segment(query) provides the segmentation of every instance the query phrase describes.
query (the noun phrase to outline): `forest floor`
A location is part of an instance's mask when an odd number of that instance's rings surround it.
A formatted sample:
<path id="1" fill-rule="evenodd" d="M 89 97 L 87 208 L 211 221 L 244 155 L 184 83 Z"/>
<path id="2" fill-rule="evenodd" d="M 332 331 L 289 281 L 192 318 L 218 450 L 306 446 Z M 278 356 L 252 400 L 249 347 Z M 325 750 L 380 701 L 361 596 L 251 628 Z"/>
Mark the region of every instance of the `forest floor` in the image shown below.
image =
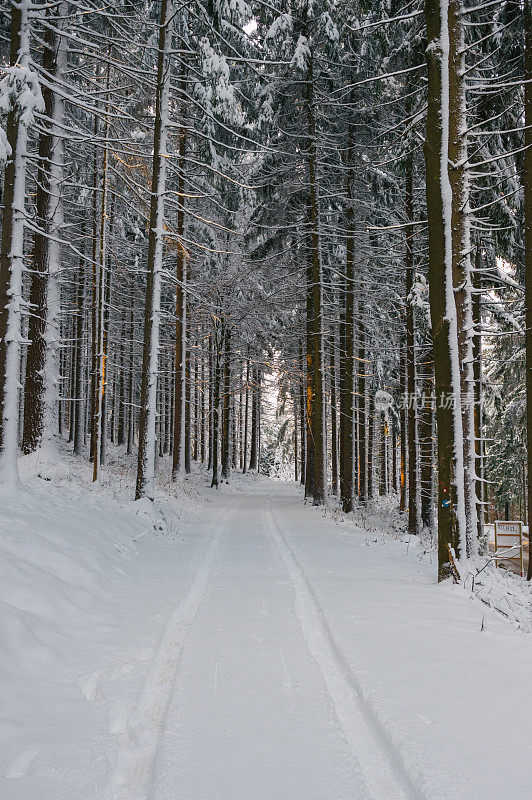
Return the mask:
<path id="1" fill-rule="evenodd" d="M 522 800 L 530 797 L 529 752 L 532 727 L 532 698 L 529 690 L 532 638 L 455 584 L 436 584 L 432 552 L 410 540 L 303 504 L 299 487 L 250 476 L 214 492 L 200 475 L 174 495 L 163 489 L 157 518 L 146 505 L 125 501 L 125 490 L 110 482 L 92 491 L 65 463 L 49 481 L 29 474 L 24 491 L 3 501 L 0 523 L 0 669 L 3 693 L 0 727 L 0 797 L 10 800 L 423 800 Z"/>

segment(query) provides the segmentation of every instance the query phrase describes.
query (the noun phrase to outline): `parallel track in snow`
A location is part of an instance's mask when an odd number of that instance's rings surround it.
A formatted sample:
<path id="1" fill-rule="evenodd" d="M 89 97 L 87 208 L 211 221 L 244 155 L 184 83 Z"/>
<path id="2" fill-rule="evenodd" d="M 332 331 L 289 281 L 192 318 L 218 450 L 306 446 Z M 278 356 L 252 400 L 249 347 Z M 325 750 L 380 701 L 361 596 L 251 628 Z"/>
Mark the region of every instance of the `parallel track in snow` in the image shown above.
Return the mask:
<path id="1" fill-rule="evenodd" d="M 160 742 L 164 731 L 165 720 L 184 646 L 190 629 L 208 587 L 220 548 L 223 536 L 238 506 L 227 511 L 218 525 L 203 555 L 195 576 L 186 595 L 173 610 L 158 642 L 136 709 L 129 717 L 126 729 L 118 738 L 118 749 L 116 761 L 110 775 L 104 794 L 105 800 L 149 800 L 152 795 L 153 783 Z"/>
<path id="2" fill-rule="evenodd" d="M 325 682 L 327 691 L 353 756 L 359 766 L 369 794 L 372 800 L 424 800 L 424 795 L 407 771 L 400 754 L 381 723 L 375 716 L 365 699 L 359 683 L 350 666 L 336 644 L 317 598 L 285 534 L 275 519 L 269 499 L 263 510 L 265 524 L 285 566 L 294 591 L 294 606 L 307 647 L 318 666 Z"/>

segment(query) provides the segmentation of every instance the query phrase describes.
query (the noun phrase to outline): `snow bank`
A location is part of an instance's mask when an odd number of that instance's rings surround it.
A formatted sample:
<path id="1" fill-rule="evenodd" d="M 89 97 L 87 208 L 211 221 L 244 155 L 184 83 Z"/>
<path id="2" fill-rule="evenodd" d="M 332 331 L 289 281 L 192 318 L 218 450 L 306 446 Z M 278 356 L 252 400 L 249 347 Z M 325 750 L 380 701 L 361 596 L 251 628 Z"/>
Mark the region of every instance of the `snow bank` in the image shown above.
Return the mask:
<path id="1" fill-rule="evenodd" d="M 176 575 L 175 564 L 186 549 L 193 562 L 200 540 L 179 538 L 179 518 L 199 507 L 194 486 L 177 489 L 174 497 L 163 491 L 157 506 L 130 501 L 132 484 L 129 467 L 114 454 L 99 486 L 91 487 L 89 465 L 66 456 L 53 459 L 49 453 L 20 459 L 24 489 L 0 493 L 0 680 L 2 684 L 2 724 L 0 728 L 0 797 L 12 800 L 92 800 L 100 795 L 131 699 L 135 697 L 165 621 L 154 588 L 160 582 L 170 599 L 185 589 L 190 576 L 186 568 Z"/>

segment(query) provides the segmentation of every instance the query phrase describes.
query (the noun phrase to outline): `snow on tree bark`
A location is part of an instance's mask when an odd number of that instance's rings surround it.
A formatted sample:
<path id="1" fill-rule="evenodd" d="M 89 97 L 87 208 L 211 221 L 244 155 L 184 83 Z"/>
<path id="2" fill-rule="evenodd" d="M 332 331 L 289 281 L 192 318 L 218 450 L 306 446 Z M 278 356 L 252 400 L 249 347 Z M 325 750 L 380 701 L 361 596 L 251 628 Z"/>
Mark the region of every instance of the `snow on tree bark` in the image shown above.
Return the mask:
<path id="1" fill-rule="evenodd" d="M 153 164 L 152 171 L 147 278 L 145 305 L 141 405 L 139 428 L 139 445 L 136 488 L 136 499 L 143 497 L 153 500 L 155 491 L 156 412 L 158 369 L 161 287 L 163 262 L 164 222 L 169 94 L 171 72 L 170 61 L 174 15 L 172 0 L 162 0 L 160 14 L 157 68 L 157 90 L 154 132 Z"/>

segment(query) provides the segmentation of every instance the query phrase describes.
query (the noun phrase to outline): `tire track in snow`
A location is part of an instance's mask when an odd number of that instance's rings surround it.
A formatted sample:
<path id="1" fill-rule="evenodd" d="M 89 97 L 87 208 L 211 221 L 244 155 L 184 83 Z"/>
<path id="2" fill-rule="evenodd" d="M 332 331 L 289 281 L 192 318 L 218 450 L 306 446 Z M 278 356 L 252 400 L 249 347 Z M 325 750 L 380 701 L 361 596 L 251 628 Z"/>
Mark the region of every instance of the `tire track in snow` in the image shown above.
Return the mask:
<path id="1" fill-rule="evenodd" d="M 295 609 L 307 647 L 322 673 L 328 693 L 352 753 L 359 766 L 370 796 L 374 800 L 424 800 L 424 795 L 407 771 L 400 755 L 383 726 L 375 716 L 364 697 L 361 688 L 343 654 L 339 651 L 315 594 L 302 568 L 272 512 L 270 497 L 265 515 L 267 527 L 286 568 L 293 587 Z"/>
<path id="2" fill-rule="evenodd" d="M 135 711 L 128 718 L 125 730 L 118 737 L 118 750 L 115 764 L 104 792 L 105 800 L 150 800 L 159 747 L 164 730 L 165 718 L 171 698 L 180 660 L 189 631 L 208 587 L 224 533 L 235 510 L 234 506 L 225 513 L 204 553 L 193 581 L 187 593 L 171 613 L 159 641 Z"/>

